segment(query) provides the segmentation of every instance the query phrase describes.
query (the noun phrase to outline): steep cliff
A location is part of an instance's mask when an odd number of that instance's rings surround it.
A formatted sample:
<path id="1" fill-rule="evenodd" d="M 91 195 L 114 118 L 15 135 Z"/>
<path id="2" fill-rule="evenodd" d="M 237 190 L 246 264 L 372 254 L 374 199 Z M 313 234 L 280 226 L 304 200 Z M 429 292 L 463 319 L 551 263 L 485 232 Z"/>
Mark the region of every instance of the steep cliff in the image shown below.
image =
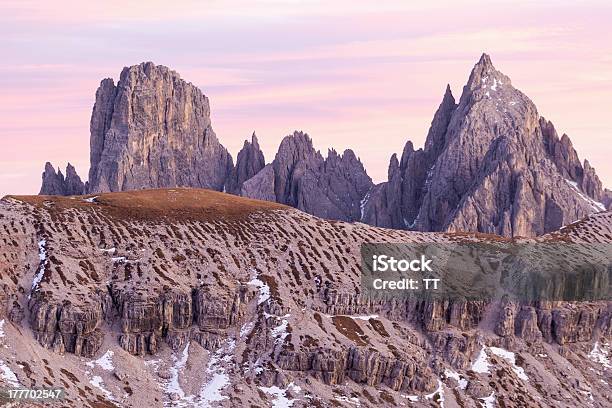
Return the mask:
<path id="1" fill-rule="evenodd" d="M 265 164 L 265 160 L 264 155 L 259 146 L 257 137 L 254 132 L 251 139 L 251 142 L 245 140 L 244 145 L 238 154 L 236 164 L 228 180 L 226 191 L 233 194 L 240 194 L 244 182 L 254 176 L 264 168 Z"/>
<path id="2" fill-rule="evenodd" d="M 536 236 L 552 231 L 592 213 L 603 210 L 601 183 L 587 160 L 582 166 L 568 136 L 559 138 L 552 124 L 539 116 L 535 104 L 513 86 L 509 78 L 494 68 L 489 57 L 485 53 L 473 69 L 457 106 L 448 89 L 432 123 L 424 149 L 414 152 L 411 143 L 405 147 L 400 166 L 396 166 L 387 183 L 375 190 L 378 194 L 371 196 L 365 207 L 364 221 L 376 225 L 427 231 L 476 231 L 511 236 Z M 394 201 L 389 205 L 389 196 L 394 196 Z"/>
<path id="3" fill-rule="evenodd" d="M 553 124 L 539 115 L 533 102 L 513 86 L 509 78 L 494 68 L 488 55 L 484 54 L 472 71 L 458 104 L 448 86 L 433 119 L 423 148 L 417 149 L 408 140 L 400 157 L 394 154 L 390 161 L 387 181 L 375 186 L 352 149 L 340 154 L 331 149 L 325 159 L 315 148 L 309 136 L 301 131 L 283 138 L 272 163 L 267 166 L 255 135 L 243 145 L 234 167 L 232 157 L 219 142 L 211 126 L 209 101 L 200 90 L 166 67 L 145 63 L 124 69 L 116 86 L 111 78 L 103 80 L 97 92 L 91 122 L 89 182 L 84 186 L 70 165 L 65 180 L 49 164 L 44 172 L 41 193 L 57 195 L 119 191 L 180 186 L 211 189 L 286 204 L 323 218 L 347 221 L 360 221 L 374 226 L 423 231 L 476 231 L 511 236 L 538 236 L 610 206 L 610 194 L 605 192 L 595 170 L 586 159 L 581 163 L 568 135 L 559 136 Z"/>
<path id="4" fill-rule="evenodd" d="M 396 154 L 392 156 L 388 174 L 388 181 L 377 186 L 364 203 L 364 207 L 362 221 L 369 224 L 383 227 L 405 229 L 415 229 L 416 219 L 422 204 L 423 198 L 427 190 L 426 184 L 432 181 L 427 179 L 429 171 L 446 145 L 447 129 L 453 114 L 457 106 L 449 85 L 447 87 L 442 102 L 435 113 L 427 136 L 424 149 L 414 150 L 412 142 L 408 141 L 405 146 L 399 163 Z"/>
<path id="5" fill-rule="evenodd" d="M 604 204 L 609 211 L 612 207 L 612 191 L 607 189 L 603 191 L 603 200 Z"/>
<path id="6" fill-rule="evenodd" d="M 341 156 L 333 149 L 329 150 L 326 159 L 314 149 L 311 138 L 305 133 L 297 132 L 284 138 L 270 167 L 264 168 L 261 173 L 244 183 L 242 194 L 251 198 L 268 199 L 300 209 L 310 214 L 325 218 L 348 221 L 360 220 L 361 216 L 361 202 L 372 186 L 372 182 L 360 161 L 351 150 L 346 150 Z"/>
<path id="7" fill-rule="evenodd" d="M 76 172 L 75 169 L 69 162 L 66 169 L 66 178 L 58 168 L 57 174 L 51 163 L 47 162 L 42 177 L 42 185 L 39 194 L 42 195 L 60 195 L 64 196 L 71 195 L 80 195 L 85 193 L 86 187 Z"/>
<path id="8" fill-rule="evenodd" d="M 112 79 L 103 80 L 96 94 L 96 100 L 91 119 L 89 193 L 133 190 L 147 188 L 184 186 L 207 188 L 222 191 L 233 167 L 233 161 L 229 153 L 219 142 L 211 126 L 209 101 L 197 87 L 181 79 L 179 74 L 164 67 L 149 62 L 123 69 L 116 87 Z"/>

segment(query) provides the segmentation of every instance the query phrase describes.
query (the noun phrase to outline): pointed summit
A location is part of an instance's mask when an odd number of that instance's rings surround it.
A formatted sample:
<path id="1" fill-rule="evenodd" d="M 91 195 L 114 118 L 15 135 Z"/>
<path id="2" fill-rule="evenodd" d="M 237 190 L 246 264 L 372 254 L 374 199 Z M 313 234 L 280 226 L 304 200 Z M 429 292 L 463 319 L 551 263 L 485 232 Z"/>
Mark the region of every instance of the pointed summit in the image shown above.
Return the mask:
<path id="1" fill-rule="evenodd" d="M 251 144 L 252 144 L 254 148 L 259 149 L 258 139 L 254 130 L 251 137 Z"/>
<path id="2" fill-rule="evenodd" d="M 251 142 L 245 139 L 243 147 L 238 154 L 236 164 L 229 177 L 225 188 L 226 192 L 234 194 L 240 194 L 243 183 L 255 175 L 265 167 L 265 158 L 259 146 L 256 134 L 254 131 L 251 137 Z"/>
<path id="3" fill-rule="evenodd" d="M 430 156 L 433 159 L 437 157 L 444 147 L 446 143 L 445 137 L 449 123 L 457 105 L 449 84 L 448 83 L 443 98 L 443 99 L 434 115 L 425 143 L 425 150 Z"/>
<path id="4" fill-rule="evenodd" d="M 447 86 L 445 90 L 445 93 L 443 98 L 443 102 L 450 99 L 454 102 L 454 98 L 452 94 L 452 91 L 449 83 Z"/>
<path id="5" fill-rule="evenodd" d="M 47 162 L 45 165 L 45 169 L 42 175 L 42 185 L 39 194 L 42 195 L 60 195 L 64 196 L 71 195 L 80 195 L 85 193 L 85 186 L 76 172 L 75 169 L 69 162 L 66 169 L 66 178 L 58 167 L 57 174 L 51 162 Z"/>
<path id="6" fill-rule="evenodd" d="M 493 67 L 493 65 L 491 59 L 489 55 L 485 53 L 483 53 L 480 58 L 477 64 L 477 66 L 486 66 Z"/>
<path id="7" fill-rule="evenodd" d="M 488 54 L 483 53 L 481 57 L 472 70 L 467 84 L 464 88 L 464 93 L 462 96 L 462 102 L 467 95 L 466 90 L 469 92 L 482 88 L 484 93 L 492 91 L 497 92 L 501 86 L 507 85 L 511 86 L 511 79 L 499 71 L 493 66 L 491 59 Z"/>

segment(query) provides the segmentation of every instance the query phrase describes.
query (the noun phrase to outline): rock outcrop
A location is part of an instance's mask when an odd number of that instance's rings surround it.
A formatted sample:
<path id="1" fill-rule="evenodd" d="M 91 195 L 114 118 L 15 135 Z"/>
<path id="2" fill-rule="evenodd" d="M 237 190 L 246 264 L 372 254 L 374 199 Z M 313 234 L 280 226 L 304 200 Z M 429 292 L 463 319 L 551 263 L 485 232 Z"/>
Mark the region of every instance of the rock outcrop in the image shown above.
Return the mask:
<path id="1" fill-rule="evenodd" d="M 365 206 L 364 221 L 376 225 L 425 231 L 476 231 L 507 236 L 536 236 L 559 228 L 595 212 L 603 210 L 601 183 L 587 160 L 582 166 L 568 136 L 564 135 L 559 139 L 552 124 L 539 116 L 535 104 L 513 86 L 509 78 L 494 68 L 488 55 L 484 54 L 473 70 L 457 106 L 448 88 L 442 103 L 435 115 L 423 150 L 414 151 L 411 144 L 407 144 L 399 165 L 395 156 L 391 160 L 388 183 L 374 189 Z"/>
<path id="2" fill-rule="evenodd" d="M 42 195 L 60 195 L 64 196 L 73 195 L 80 195 L 85 193 L 86 187 L 76 172 L 75 169 L 69 162 L 66 169 L 66 178 L 58 168 L 57 174 L 51 163 L 47 162 L 42 177 L 42 185 L 39 194 Z"/>
<path id="3" fill-rule="evenodd" d="M 227 184 L 226 191 L 233 194 L 240 194 L 244 182 L 250 179 L 263 169 L 265 165 L 265 160 L 264 155 L 259 146 L 257 137 L 254 132 L 251 139 L 251 142 L 245 140 L 244 145 L 238 154 L 235 166 L 228 180 Z"/>
<path id="4" fill-rule="evenodd" d="M 233 162 L 229 153 L 219 142 L 211 126 L 209 101 L 197 87 L 181 79 L 179 74 L 164 67 L 149 62 L 123 69 L 116 87 L 112 79 L 103 80 L 97 92 L 90 125 L 91 139 L 89 193 L 133 190 L 147 188 L 186 186 L 222 190 L 233 168 Z"/>
<path id="5" fill-rule="evenodd" d="M 341 156 L 335 150 L 329 149 L 327 159 L 314 149 L 311 138 L 305 133 L 297 132 L 284 138 L 270 167 L 265 168 L 252 179 L 247 181 L 242 189 L 242 194 L 250 198 L 268 199 L 300 209 L 310 214 L 325 218 L 348 221 L 354 221 L 361 219 L 361 202 L 372 186 L 372 182 L 360 161 L 351 150 L 346 149 Z"/>
<path id="6" fill-rule="evenodd" d="M 582 165 L 569 137 L 565 133 L 559 138 L 553 124 L 542 117 L 540 119 L 540 126 L 544 140 L 545 147 L 549 157 L 555 164 L 562 177 L 577 184 L 581 190 L 589 197 L 599 202 L 603 200 L 603 191 L 602 184 L 595 172 L 595 170 L 586 159 Z"/>
<path id="7" fill-rule="evenodd" d="M 1 357 L 4 373 L 13 372 L 21 384 L 74 382 L 65 390 L 65 406 L 95 405 L 87 401 L 112 401 L 117 406 L 144 406 L 136 401 L 150 400 L 150 406 L 180 404 L 192 406 L 211 397 L 211 387 L 232 406 L 266 406 L 274 399 L 265 390 L 286 390 L 287 398 L 332 407 L 336 396 L 349 396 L 372 406 L 395 407 L 409 395 L 424 405 L 436 400 L 467 402 L 494 394 L 497 401 L 520 401 L 513 406 L 552 406 L 560 400 L 574 401 L 575 407 L 608 406 L 612 402 L 606 377 L 612 326 L 612 304 L 608 301 L 544 301 L 524 304 L 502 298 L 438 299 L 371 295 L 364 291 L 359 273 L 362 243 L 460 244 L 470 242 L 485 246 L 513 242 L 502 237 L 477 234 L 426 233 L 378 228 L 363 224 L 328 221 L 282 205 L 207 190 L 175 188 L 96 195 L 94 200 L 44 196 L 7 197 L 0 201 L 0 285 Z M 612 240 L 612 214 L 604 211 L 554 233 L 520 243 L 610 244 Z M 587 388 L 599 405 L 584 397 Z M 573 378 L 580 378 L 581 387 L 574 387 Z M 28 309 L 26 319 L 19 310 Z"/>
<path id="8" fill-rule="evenodd" d="M 408 229 L 415 229 L 416 219 L 421 207 L 428 184 L 432 182 L 428 177 L 431 168 L 446 145 L 447 129 L 457 105 L 448 84 L 443 99 L 434 116 L 426 140 L 424 149 L 414 150 L 412 142 L 408 141 L 405 146 L 399 163 L 395 154 L 391 158 L 388 174 L 388 181 L 375 187 L 370 195 L 364 203 L 364 207 L 362 221 L 369 224 L 391 228 Z"/>
<path id="9" fill-rule="evenodd" d="M 276 201 L 276 197 L 274 187 L 274 169 L 272 164 L 267 164 L 263 169 L 254 176 L 243 183 L 241 188 L 240 195 L 256 199 L 268 201 Z"/>
<path id="10" fill-rule="evenodd" d="M 559 136 L 553 124 L 539 115 L 533 102 L 513 86 L 509 78 L 494 68 L 488 55 L 484 54 L 472 71 L 458 104 L 448 86 L 433 119 L 423 148 L 417 149 L 408 140 L 400 157 L 395 154 L 390 159 L 387 182 L 374 186 L 360 161 L 350 149 L 339 155 L 333 148 L 325 158 L 315 149 L 309 135 L 297 131 L 283 139 L 273 162 L 267 165 L 255 134 L 245 142 L 234 167 L 232 157 L 220 143 L 211 127 L 209 101 L 198 88 L 182 80 L 176 72 L 149 62 L 123 69 L 117 86 L 111 78 L 101 81 L 91 119 L 90 160 L 89 182 L 84 186 L 70 165 L 65 179 L 50 166 L 46 166 L 41 194 L 60 195 L 181 186 L 210 189 L 286 204 L 323 218 L 360 222 L 389 228 L 428 231 L 476 231 L 511 236 L 537 236 L 556 229 L 610 206 L 610 193 L 605 192 L 595 170 L 586 159 L 581 163 L 568 135 Z"/>
<path id="11" fill-rule="evenodd" d="M 603 191 L 603 202 L 606 207 L 608 210 L 612 209 L 612 191 L 607 189 Z"/>

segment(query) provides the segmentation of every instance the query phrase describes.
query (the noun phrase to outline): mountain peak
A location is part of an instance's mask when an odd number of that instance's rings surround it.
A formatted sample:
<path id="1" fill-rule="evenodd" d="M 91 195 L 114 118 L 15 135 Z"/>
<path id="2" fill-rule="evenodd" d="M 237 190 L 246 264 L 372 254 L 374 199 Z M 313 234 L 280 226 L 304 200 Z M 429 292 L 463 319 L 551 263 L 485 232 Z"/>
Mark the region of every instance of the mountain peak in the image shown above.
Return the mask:
<path id="1" fill-rule="evenodd" d="M 484 66 L 488 66 L 493 67 L 493 65 L 491 59 L 489 55 L 485 53 L 483 53 L 480 58 L 477 64 L 477 65 Z"/>
<path id="2" fill-rule="evenodd" d="M 472 70 L 467 85 L 468 89 L 471 90 L 488 88 L 492 91 L 497 91 L 499 87 L 506 85 L 511 85 L 511 79 L 499 71 L 494 67 L 489 54 L 483 53 L 481 57 Z"/>

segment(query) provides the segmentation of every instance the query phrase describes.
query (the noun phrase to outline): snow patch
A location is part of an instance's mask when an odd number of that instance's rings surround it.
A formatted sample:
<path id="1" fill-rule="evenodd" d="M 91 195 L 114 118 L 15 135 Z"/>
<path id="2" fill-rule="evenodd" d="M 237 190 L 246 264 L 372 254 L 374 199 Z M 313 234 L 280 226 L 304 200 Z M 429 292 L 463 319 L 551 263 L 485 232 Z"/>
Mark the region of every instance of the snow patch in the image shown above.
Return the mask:
<path id="1" fill-rule="evenodd" d="M 287 391 L 290 391 L 294 393 L 299 393 L 301 390 L 301 388 L 293 383 L 288 384 L 286 389 L 282 389 L 276 386 L 266 387 L 259 387 L 260 390 L 267 394 L 272 395 L 274 399 L 271 402 L 273 408 L 291 408 L 297 399 L 289 399 L 287 396 Z"/>
<path id="2" fill-rule="evenodd" d="M 438 380 L 438 388 L 432 393 L 424 396 L 426 400 L 430 400 L 430 399 L 435 401 L 434 398 L 437 393 L 438 397 L 437 402 L 442 408 L 444 407 L 444 394 L 443 385 L 441 380 Z"/>
<path id="3" fill-rule="evenodd" d="M 46 244 L 46 240 L 42 238 L 42 240 L 38 242 L 39 254 L 40 265 L 37 273 L 33 279 L 31 288 L 31 292 L 28 296 L 29 300 L 31 297 L 31 293 L 36 290 L 41 282 L 45 272 L 45 266 L 47 258 Z"/>
<path id="4" fill-rule="evenodd" d="M 604 344 L 603 346 L 599 346 L 599 342 L 595 342 L 593 350 L 588 355 L 589 359 L 603 365 L 604 368 L 608 369 L 612 369 L 612 366 L 610 362 L 610 348 L 608 344 Z"/>
<path id="5" fill-rule="evenodd" d="M 408 399 L 411 402 L 418 402 L 419 400 L 419 396 L 415 395 L 408 395 L 400 394 L 401 397 L 404 398 Z"/>
<path id="6" fill-rule="evenodd" d="M 198 398 L 198 403 L 191 406 L 202 408 L 209 408 L 213 402 L 218 402 L 229 398 L 220 393 L 230 384 L 230 379 L 223 364 L 231 361 L 233 352 L 236 346 L 236 341 L 233 339 L 228 339 L 223 347 L 220 347 L 210 358 L 206 370 L 206 374 L 211 376 L 210 380 L 202 386 Z"/>
<path id="7" fill-rule="evenodd" d="M 102 252 L 110 254 L 114 254 L 116 252 L 116 248 L 114 246 L 113 248 L 105 249 L 100 249 Z"/>
<path id="8" fill-rule="evenodd" d="M 509 351 L 501 348 L 494 347 L 490 347 L 491 352 L 496 355 L 508 361 L 512 365 L 512 369 L 514 372 L 521 380 L 528 381 L 529 379 L 525 372 L 523 368 L 516 365 L 516 360 L 515 353 Z"/>
<path id="9" fill-rule="evenodd" d="M 357 320 L 369 321 L 371 319 L 378 319 L 380 315 L 374 314 L 372 315 L 328 315 L 326 316 L 330 318 L 337 317 L 346 317 Z"/>
<path id="10" fill-rule="evenodd" d="M 5 320 L 3 319 L 1 320 L 0 321 L 0 338 L 4 338 L 5 336 L 4 328 Z"/>
<path id="11" fill-rule="evenodd" d="M 476 359 L 472 365 L 471 370 L 477 373 L 489 373 L 489 368 L 490 364 L 488 360 L 488 357 L 485 350 L 486 348 L 487 347 L 483 347 L 479 353 L 479 354 Z"/>
<path id="12" fill-rule="evenodd" d="M 256 276 L 255 276 L 246 284 L 251 285 L 252 285 L 258 288 L 259 292 L 258 305 L 263 303 L 270 299 L 270 289 L 268 285 L 261 280 Z"/>
<path id="13" fill-rule="evenodd" d="M 501 80 L 497 80 L 496 78 L 493 78 L 493 85 L 491 85 L 490 89 L 494 91 L 497 91 L 497 86 L 500 85 L 500 86 L 504 84 L 503 83 Z"/>
<path id="14" fill-rule="evenodd" d="M 179 401 L 176 401 L 169 405 L 165 404 L 163 405 L 168 406 L 188 406 L 186 405 L 178 405 L 184 402 L 186 396 L 180 384 L 179 379 L 179 375 L 183 370 L 186 364 L 189 354 L 190 341 L 188 342 L 181 354 L 180 358 L 177 358 L 174 354 L 173 357 L 174 365 L 169 369 L 171 376 L 167 381 L 165 385 L 165 390 L 167 394 L 174 394 L 179 397 Z"/>
<path id="15" fill-rule="evenodd" d="M 84 202 L 93 203 L 95 203 L 97 198 L 99 197 L 97 196 L 93 197 L 91 197 L 89 198 L 83 199 Z"/>
<path id="16" fill-rule="evenodd" d="M 254 327 L 254 322 L 248 322 L 243 325 L 240 330 L 240 336 L 241 338 L 251 333 Z"/>
<path id="17" fill-rule="evenodd" d="M 469 382 L 458 373 L 449 369 L 446 369 L 444 373 L 447 378 L 451 378 L 455 379 L 458 383 L 458 388 L 462 390 L 466 390 L 468 383 Z"/>
<path id="18" fill-rule="evenodd" d="M 484 398 L 480 398 L 482 407 L 485 408 L 495 408 L 496 398 L 495 400 L 494 394 L 496 393 L 492 392 L 489 396 Z"/>
<path id="19" fill-rule="evenodd" d="M 366 194 L 360 203 L 360 220 L 361 222 L 364 218 L 365 212 L 365 208 L 370 198 L 372 187 Z"/>
<path id="20" fill-rule="evenodd" d="M 275 344 L 283 344 L 286 338 L 289 334 L 288 330 L 287 332 L 289 321 L 288 323 L 288 319 L 284 318 L 283 318 L 280 325 L 271 330 L 271 334 L 272 336 L 275 340 Z"/>
<path id="21" fill-rule="evenodd" d="M 2 378 L 9 386 L 14 387 L 20 387 L 21 385 L 16 375 L 8 365 L 2 360 L 0 360 L 0 378 Z"/>
<path id="22" fill-rule="evenodd" d="M 114 401 L 115 401 L 113 394 L 108 390 L 105 388 L 103 380 L 100 376 L 93 376 L 89 383 L 93 386 L 99 389 L 109 400 Z"/>
<path id="23" fill-rule="evenodd" d="M 606 211 L 606 208 L 604 204 L 593 199 L 582 192 L 579 187 L 577 183 L 569 179 L 565 179 L 566 183 L 571 186 L 582 199 L 586 202 L 597 212 L 602 211 Z"/>
<path id="24" fill-rule="evenodd" d="M 107 371 L 111 371 L 115 368 L 113 364 L 112 359 L 114 352 L 109 350 L 98 359 L 85 363 L 89 367 L 94 368 L 97 366 Z"/>

